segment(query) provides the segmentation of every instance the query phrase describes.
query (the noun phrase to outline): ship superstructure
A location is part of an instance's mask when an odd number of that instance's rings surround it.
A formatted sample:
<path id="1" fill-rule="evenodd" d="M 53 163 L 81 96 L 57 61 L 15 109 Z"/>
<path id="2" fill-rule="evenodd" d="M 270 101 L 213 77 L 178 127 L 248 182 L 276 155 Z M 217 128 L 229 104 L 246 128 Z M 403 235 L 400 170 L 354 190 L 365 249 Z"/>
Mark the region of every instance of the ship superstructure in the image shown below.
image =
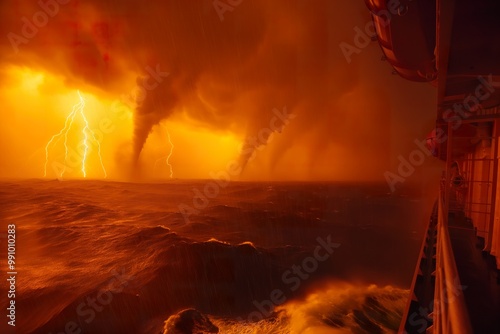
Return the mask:
<path id="1" fill-rule="evenodd" d="M 426 231 L 411 287 L 411 293 L 399 332 L 404 333 L 500 333 L 500 197 L 499 177 L 500 103 L 500 2 L 493 0 L 366 0 L 377 32 L 377 38 L 384 55 L 397 74 L 406 79 L 414 81 L 429 82 L 437 87 L 436 127 L 426 142 L 436 156 L 447 164 L 440 185 L 440 193 Z"/>

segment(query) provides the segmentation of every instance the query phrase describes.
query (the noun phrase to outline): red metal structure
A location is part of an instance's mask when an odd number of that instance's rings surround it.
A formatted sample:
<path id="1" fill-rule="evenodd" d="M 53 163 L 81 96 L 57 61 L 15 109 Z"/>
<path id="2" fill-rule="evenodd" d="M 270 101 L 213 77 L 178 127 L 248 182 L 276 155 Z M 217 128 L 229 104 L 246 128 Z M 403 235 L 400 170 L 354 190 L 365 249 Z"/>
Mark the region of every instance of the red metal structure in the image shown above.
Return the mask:
<path id="1" fill-rule="evenodd" d="M 399 331 L 401 333 L 500 333 L 500 210 L 499 185 L 500 92 L 500 1 L 494 0 L 388 0 L 365 0 L 373 19 L 379 43 L 387 59 L 401 77 L 414 81 L 431 81 L 438 89 L 436 128 L 428 138 L 428 143 L 436 157 L 444 161 L 446 167 L 435 209 L 428 226 L 411 286 L 411 294 Z"/>
<path id="2" fill-rule="evenodd" d="M 385 58 L 399 75 L 408 80 L 420 82 L 433 82 L 437 77 L 435 50 L 436 41 L 435 37 L 436 5 L 435 0 L 418 1 L 400 0 L 364 0 L 370 10 L 379 43 Z"/>

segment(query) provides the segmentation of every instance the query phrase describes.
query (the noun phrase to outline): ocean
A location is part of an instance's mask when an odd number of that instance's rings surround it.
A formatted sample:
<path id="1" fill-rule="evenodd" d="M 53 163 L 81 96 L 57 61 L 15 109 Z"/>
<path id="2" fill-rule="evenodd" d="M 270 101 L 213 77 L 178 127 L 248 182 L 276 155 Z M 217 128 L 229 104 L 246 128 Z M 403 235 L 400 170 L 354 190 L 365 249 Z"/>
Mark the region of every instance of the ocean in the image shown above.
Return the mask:
<path id="1" fill-rule="evenodd" d="M 419 192 L 390 194 L 386 184 L 250 182 L 215 183 L 209 180 L 144 183 L 93 181 L 24 180 L 0 182 L 0 199 L 2 274 L 8 278 L 6 234 L 8 225 L 15 224 L 16 242 L 15 327 L 9 326 L 3 314 L 1 333 L 121 333 L 253 333 L 394 333 L 397 329 L 406 303 L 425 224 L 430 212 L 429 204 Z M 7 291 L 1 291 L 0 305 L 8 305 Z"/>

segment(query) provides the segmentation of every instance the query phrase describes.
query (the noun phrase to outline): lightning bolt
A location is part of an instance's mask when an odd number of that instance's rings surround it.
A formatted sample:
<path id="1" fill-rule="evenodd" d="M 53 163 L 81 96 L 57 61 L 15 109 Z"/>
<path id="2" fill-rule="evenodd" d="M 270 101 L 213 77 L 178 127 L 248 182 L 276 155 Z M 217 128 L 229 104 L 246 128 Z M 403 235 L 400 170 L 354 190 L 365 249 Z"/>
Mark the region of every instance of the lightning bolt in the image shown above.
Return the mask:
<path id="1" fill-rule="evenodd" d="M 80 98 L 80 102 L 84 105 L 79 109 L 82 119 L 84 120 L 85 126 L 82 130 L 84 137 L 84 148 L 85 146 L 84 154 L 82 160 L 82 172 L 85 178 L 86 176 L 86 171 L 85 164 L 89 147 L 88 144 L 88 132 L 96 144 L 99 151 L 97 151 L 99 159 L 105 178 L 107 177 L 107 172 L 104 166 L 101 153 L 101 147 L 100 143 L 95 136 L 95 133 L 90 129 L 89 124 L 84 112 L 85 103 L 85 99 L 84 99 L 81 94 L 78 90 L 78 94 Z"/>
<path id="2" fill-rule="evenodd" d="M 74 120 L 77 111 L 80 106 L 80 102 L 79 104 L 74 105 L 71 113 L 67 116 L 64 127 L 61 131 L 53 136 L 46 145 L 45 150 L 46 159 L 44 169 L 44 177 L 48 176 L 47 175 L 47 169 L 49 154 L 49 148 L 53 141 L 57 138 L 56 144 L 58 142 L 63 134 L 64 132 L 65 142 L 64 140 L 65 150 L 65 162 L 68 154 L 67 139 L 67 134 Z M 65 171 L 66 165 L 61 173 L 60 177 L 62 177 Z"/>
<path id="3" fill-rule="evenodd" d="M 170 175 L 169 175 L 172 180 L 173 176 L 173 168 L 170 162 L 170 159 L 173 153 L 174 147 L 173 143 L 172 142 L 170 134 L 167 128 L 164 125 L 167 135 L 170 146 L 170 150 L 168 155 L 160 158 L 156 160 L 155 165 L 155 169 L 159 162 L 164 161 L 169 167 L 170 171 Z"/>
<path id="4" fill-rule="evenodd" d="M 85 125 L 82 129 L 84 150 L 82 160 L 82 165 L 81 170 L 85 179 L 87 175 L 86 164 L 89 148 L 89 139 L 92 139 L 96 144 L 98 149 L 97 152 L 104 175 L 105 179 L 107 176 L 107 172 L 104 166 L 101 153 L 101 147 L 100 143 L 95 136 L 95 133 L 90 129 L 88 120 L 84 112 L 86 104 L 86 101 L 78 89 L 79 102 L 73 106 L 71 113 L 67 117 L 63 129 L 58 133 L 51 137 L 45 147 L 45 156 L 46 158 L 44 168 L 44 177 L 47 177 L 47 167 L 49 159 L 49 149 L 51 145 L 56 144 L 64 136 L 64 146 L 65 150 L 64 167 L 59 176 L 62 178 L 66 170 L 66 165 L 69 153 L 68 142 L 68 134 L 74 122 L 76 116 L 80 115 L 83 120 Z"/>

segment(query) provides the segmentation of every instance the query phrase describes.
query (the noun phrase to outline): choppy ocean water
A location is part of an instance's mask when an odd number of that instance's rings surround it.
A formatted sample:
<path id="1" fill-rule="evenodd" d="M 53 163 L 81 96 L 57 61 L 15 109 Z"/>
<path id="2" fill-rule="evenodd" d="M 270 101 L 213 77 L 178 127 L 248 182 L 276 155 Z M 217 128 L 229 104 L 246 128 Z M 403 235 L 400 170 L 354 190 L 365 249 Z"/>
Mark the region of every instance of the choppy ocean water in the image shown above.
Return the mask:
<path id="1" fill-rule="evenodd" d="M 398 195 L 388 194 L 386 185 L 325 184 L 317 183 L 232 183 L 208 194 L 205 187 L 208 181 L 179 181 L 151 184 L 93 181 L 31 181 L 1 181 L 0 196 L 1 233 L 5 233 L 8 224 L 16 224 L 16 326 L 14 333 L 163 333 L 165 327 L 172 333 L 196 332 L 204 333 L 392 333 L 397 329 L 405 305 L 426 218 L 426 201 L 417 194 Z M 0 305 L 7 305 L 6 293 L 1 292 Z M 2 322 L 2 333 L 13 329 Z M 3 250 L 2 271 L 7 272 Z"/>

